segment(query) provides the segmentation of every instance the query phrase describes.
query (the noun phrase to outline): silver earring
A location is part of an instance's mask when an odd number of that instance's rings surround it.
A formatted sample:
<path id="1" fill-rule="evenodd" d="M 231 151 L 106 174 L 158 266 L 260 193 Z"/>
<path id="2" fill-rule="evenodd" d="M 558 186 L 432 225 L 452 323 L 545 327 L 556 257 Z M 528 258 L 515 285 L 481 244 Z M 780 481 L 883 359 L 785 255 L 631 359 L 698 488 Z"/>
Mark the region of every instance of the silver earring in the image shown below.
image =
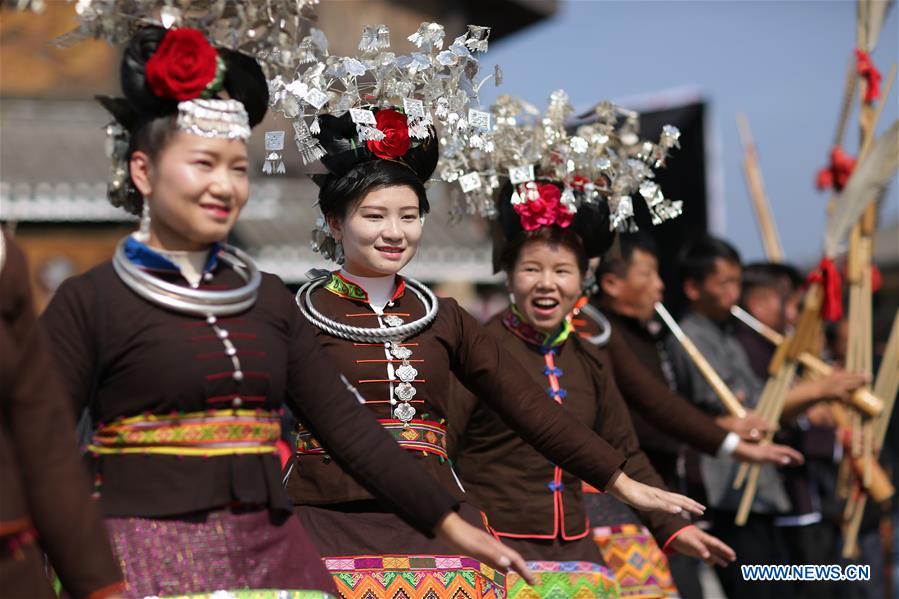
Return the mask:
<path id="1" fill-rule="evenodd" d="M 150 234 L 150 216 L 149 205 L 145 197 L 143 204 L 142 213 L 140 223 L 139 230 L 136 236 L 138 240 L 145 243 L 149 240 Z"/>
<path id="2" fill-rule="evenodd" d="M 344 249 L 341 240 L 335 240 L 334 261 L 339 265 L 343 265 L 345 261 Z"/>

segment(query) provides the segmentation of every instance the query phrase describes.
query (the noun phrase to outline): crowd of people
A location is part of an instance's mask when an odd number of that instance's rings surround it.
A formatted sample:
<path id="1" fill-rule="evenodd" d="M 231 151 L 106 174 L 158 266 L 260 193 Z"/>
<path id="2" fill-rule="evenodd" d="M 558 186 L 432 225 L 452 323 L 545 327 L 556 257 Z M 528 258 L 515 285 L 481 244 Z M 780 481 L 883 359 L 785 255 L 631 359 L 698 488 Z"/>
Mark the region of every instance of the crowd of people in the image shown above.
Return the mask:
<path id="1" fill-rule="evenodd" d="M 339 268 L 317 273 L 292 296 L 276 276 L 260 272 L 250 256 L 226 241 L 251 193 L 247 141 L 268 110 L 298 88 L 270 78 L 250 55 L 212 45 L 197 28 L 137 28 L 124 48 L 121 71 L 123 97 L 100 99 L 112 115 L 124 171 L 111 192 L 113 202 L 141 217 L 140 229 L 120 242 L 111 260 L 64 282 L 38 320 L 31 309 L 23 256 L 5 232 L 0 262 L 0 402 L 0 536 L 0 589 L 5 597 L 51 597 L 54 576 L 66 597 L 142 597 L 703 597 L 700 563 L 712 566 L 727 597 L 878 596 L 886 571 L 874 513 L 862 534 L 862 560 L 872 566 L 871 581 L 855 584 L 748 581 L 740 565 L 834 563 L 841 546 L 835 488 L 842 444 L 829 409 L 870 383 L 867 376 L 841 368 L 839 324 L 825 355 L 835 367 L 828 376 L 795 382 L 776 421 L 755 412 L 776 347 L 732 317 L 736 305 L 784 336 L 795 326 L 805 278 L 789 264 L 744 264 L 725 240 L 699 235 L 679 248 L 679 280 L 688 303 L 679 324 L 745 409 L 733 416 L 683 345 L 660 330 L 654 315 L 665 291 L 658 271 L 658 248 L 647 231 L 635 232 L 619 195 L 638 188 L 662 222 L 681 211 L 649 179 L 678 141 L 676 129 L 666 127 L 658 144 L 637 139 L 635 118 L 604 104 L 592 129 L 566 132 L 567 97 L 556 93 L 543 119 L 528 126 L 507 98 L 487 113 L 474 110 L 459 78 L 469 77 L 485 28 L 473 28 L 443 53 L 431 23 L 415 40 L 439 77 L 381 78 L 371 97 L 350 86 L 330 110 L 307 89 L 325 72 L 348 81 L 355 62 L 331 60 L 307 80 L 306 101 L 317 108 L 312 126 L 297 125 L 297 143 L 322 162 L 316 247 Z M 427 234 L 427 182 L 436 171 L 488 199 L 497 269 L 504 273 L 511 305 L 485 324 L 402 272 Z M 747 522 L 734 523 L 742 493 L 732 486 L 741 462 L 762 465 Z M 90 477 L 79 463 L 74 422 L 86 411 L 92 433 L 87 449 Z M 278 454 L 284 408 L 299 422 L 290 457 L 282 464 Z M 365 64 L 410 66 L 386 51 L 374 37 L 363 50 Z M 446 175 L 459 161 L 483 167 L 459 178 Z"/>

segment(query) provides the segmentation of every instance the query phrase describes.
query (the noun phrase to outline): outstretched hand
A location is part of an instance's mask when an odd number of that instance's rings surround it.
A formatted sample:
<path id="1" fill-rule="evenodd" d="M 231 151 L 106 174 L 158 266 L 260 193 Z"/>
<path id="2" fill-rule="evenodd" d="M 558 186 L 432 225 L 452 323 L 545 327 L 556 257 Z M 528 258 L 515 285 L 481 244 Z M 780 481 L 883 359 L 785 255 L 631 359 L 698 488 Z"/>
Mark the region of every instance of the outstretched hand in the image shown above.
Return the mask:
<path id="1" fill-rule="evenodd" d="M 770 443 L 764 443 L 757 444 L 741 441 L 734 451 L 734 457 L 743 461 L 755 463 L 771 463 L 780 466 L 794 466 L 804 464 L 804 456 L 796 450 L 788 446 Z"/>
<path id="2" fill-rule="evenodd" d="M 729 431 L 737 434 L 743 439 L 749 441 L 760 441 L 765 434 L 774 432 L 778 429 L 777 425 L 773 424 L 762 418 L 751 410 L 748 410 L 746 416 L 742 418 L 738 418 L 730 415 L 720 416 L 715 419 L 719 426 Z"/>
<path id="3" fill-rule="evenodd" d="M 638 482 L 619 471 L 612 479 L 606 489 L 615 497 L 621 501 L 637 509 L 645 511 L 661 511 L 676 514 L 687 512 L 700 516 L 704 513 L 706 507 L 688 497 Z"/>
<path id="4" fill-rule="evenodd" d="M 691 526 L 680 531 L 674 539 L 670 541 L 669 547 L 678 553 L 689 556 L 700 558 L 708 564 L 724 567 L 735 560 L 736 556 L 734 550 L 722 541 L 715 537 L 695 527 Z"/>
<path id="5" fill-rule="evenodd" d="M 510 568 L 516 572 L 530 585 L 536 584 L 537 580 L 527 567 L 524 560 L 519 553 L 507 547 L 488 533 L 469 524 L 454 512 L 449 512 L 440 522 L 434 530 L 435 535 L 441 540 L 456 549 L 462 554 L 477 559 L 502 572 L 507 572 Z"/>

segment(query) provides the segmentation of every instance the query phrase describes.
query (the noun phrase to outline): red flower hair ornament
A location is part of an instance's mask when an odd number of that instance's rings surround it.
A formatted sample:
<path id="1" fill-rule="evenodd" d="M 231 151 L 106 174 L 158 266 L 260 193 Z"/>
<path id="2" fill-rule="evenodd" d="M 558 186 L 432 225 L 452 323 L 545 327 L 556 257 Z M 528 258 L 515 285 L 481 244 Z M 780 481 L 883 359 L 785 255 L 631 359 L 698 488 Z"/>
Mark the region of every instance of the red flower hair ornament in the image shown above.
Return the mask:
<path id="1" fill-rule="evenodd" d="M 145 69 L 147 83 L 151 91 L 158 97 L 173 100 L 182 101 L 211 97 L 223 87 L 225 70 L 225 66 L 217 51 L 200 31 L 188 27 L 168 30 L 155 51 L 146 64 Z"/>
<path id="2" fill-rule="evenodd" d="M 385 135 L 380 140 L 368 139 L 367 144 L 370 151 L 380 158 L 385 159 L 394 159 L 403 156 L 409 150 L 410 142 L 408 119 L 406 115 L 392 109 L 382 109 L 375 112 L 376 128 Z"/>
<path id="3" fill-rule="evenodd" d="M 546 226 L 555 226 L 566 228 L 571 225 L 576 211 L 573 205 L 569 206 L 562 202 L 562 193 L 559 187 L 552 183 L 529 182 L 519 186 L 512 198 L 513 209 L 519 216 L 522 227 L 526 231 L 533 231 Z"/>

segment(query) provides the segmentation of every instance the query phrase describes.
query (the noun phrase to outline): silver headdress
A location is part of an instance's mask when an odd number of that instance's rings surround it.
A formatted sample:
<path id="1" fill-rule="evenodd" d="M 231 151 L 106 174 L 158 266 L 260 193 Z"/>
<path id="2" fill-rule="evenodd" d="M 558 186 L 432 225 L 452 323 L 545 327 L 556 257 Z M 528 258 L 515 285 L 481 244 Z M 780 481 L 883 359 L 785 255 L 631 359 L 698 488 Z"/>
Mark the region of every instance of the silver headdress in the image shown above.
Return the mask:
<path id="1" fill-rule="evenodd" d="M 314 136 L 318 131 L 318 116 L 325 114 L 340 115 L 349 112 L 357 130 L 359 141 L 380 140 L 384 135 L 377 127 L 373 109 L 398 108 L 407 116 L 409 137 L 413 140 L 429 138 L 434 128 L 440 135 L 474 137 L 490 128 L 490 114 L 478 109 L 478 91 L 487 79 L 500 80 L 499 70 L 478 82 L 478 62 L 476 54 L 487 50 L 490 28 L 471 25 L 444 50 L 444 27 L 435 23 L 423 23 L 417 32 L 407 37 L 420 51 L 398 56 L 390 50 L 390 31 L 385 25 L 366 26 L 359 44 L 359 53 L 355 58 L 329 55 L 327 39 L 321 31 L 313 29 L 301 44 L 301 51 L 295 56 L 296 76 L 273 76 L 269 82 L 272 108 L 292 120 L 297 147 L 305 164 L 321 158 L 325 152 Z"/>
<path id="2" fill-rule="evenodd" d="M 292 63 L 310 7 L 317 4 L 317 0 L 296 0 L 288 3 L 278 0 L 68 0 L 74 3 L 80 27 L 56 40 L 57 45 L 68 46 L 88 38 L 102 39 L 113 45 L 124 45 L 139 28 L 150 25 L 162 26 L 169 31 L 195 29 L 215 46 L 241 52 L 255 57 L 262 68 L 277 71 Z M 250 118 L 243 104 L 236 100 L 223 100 L 213 98 L 222 88 L 227 66 L 221 56 L 216 54 L 215 76 L 197 98 L 185 99 L 177 104 L 177 127 L 192 134 L 212 138 L 247 140 L 251 134 Z M 129 144 L 129 132 L 116 107 L 118 100 L 106 98 L 100 100 L 117 118 L 107 126 L 107 154 L 111 162 L 108 192 L 112 204 L 134 212 L 139 209 L 140 200 L 130 183 L 127 155 Z"/>
<path id="3" fill-rule="evenodd" d="M 146 25 L 160 25 L 166 28 L 187 27 L 200 30 L 219 47 L 234 50 L 256 57 L 265 70 L 275 70 L 293 65 L 297 53 L 303 51 L 301 43 L 313 9 L 318 4 L 317 0 L 67 0 L 74 4 L 80 22 L 79 27 L 57 39 L 57 45 L 68 46 L 89 38 L 103 39 L 114 45 L 124 44 L 138 27 Z"/>
<path id="4" fill-rule="evenodd" d="M 619 231 L 634 230 L 633 197 L 641 197 L 645 201 L 656 224 L 680 215 L 682 203 L 666 199 L 654 179 L 654 170 L 663 166 L 670 150 L 678 146 L 679 132 L 675 126 L 665 126 L 657 143 L 639 139 L 639 115 L 608 102 L 601 103 L 596 109 L 597 123 L 583 126 L 570 133 L 565 124 L 573 110 L 564 91 L 558 90 L 552 94 L 546 111 L 541 115 L 537 108 L 518 98 L 503 95 L 490 110 L 495 126 L 473 140 L 441 138 L 441 156 L 438 171 L 444 181 L 458 183 L 464 197 L 464 204 L 455 207 L 455 212 L 494 217 L 494 194 L 506 179 L 514 185 L 513 205 L 536 199 L 533 182 L 537 179 L 553 181 L 562 188 L 560 203 L 572 215 L 582 203 L 608 202 L 611 228 Z"/>

